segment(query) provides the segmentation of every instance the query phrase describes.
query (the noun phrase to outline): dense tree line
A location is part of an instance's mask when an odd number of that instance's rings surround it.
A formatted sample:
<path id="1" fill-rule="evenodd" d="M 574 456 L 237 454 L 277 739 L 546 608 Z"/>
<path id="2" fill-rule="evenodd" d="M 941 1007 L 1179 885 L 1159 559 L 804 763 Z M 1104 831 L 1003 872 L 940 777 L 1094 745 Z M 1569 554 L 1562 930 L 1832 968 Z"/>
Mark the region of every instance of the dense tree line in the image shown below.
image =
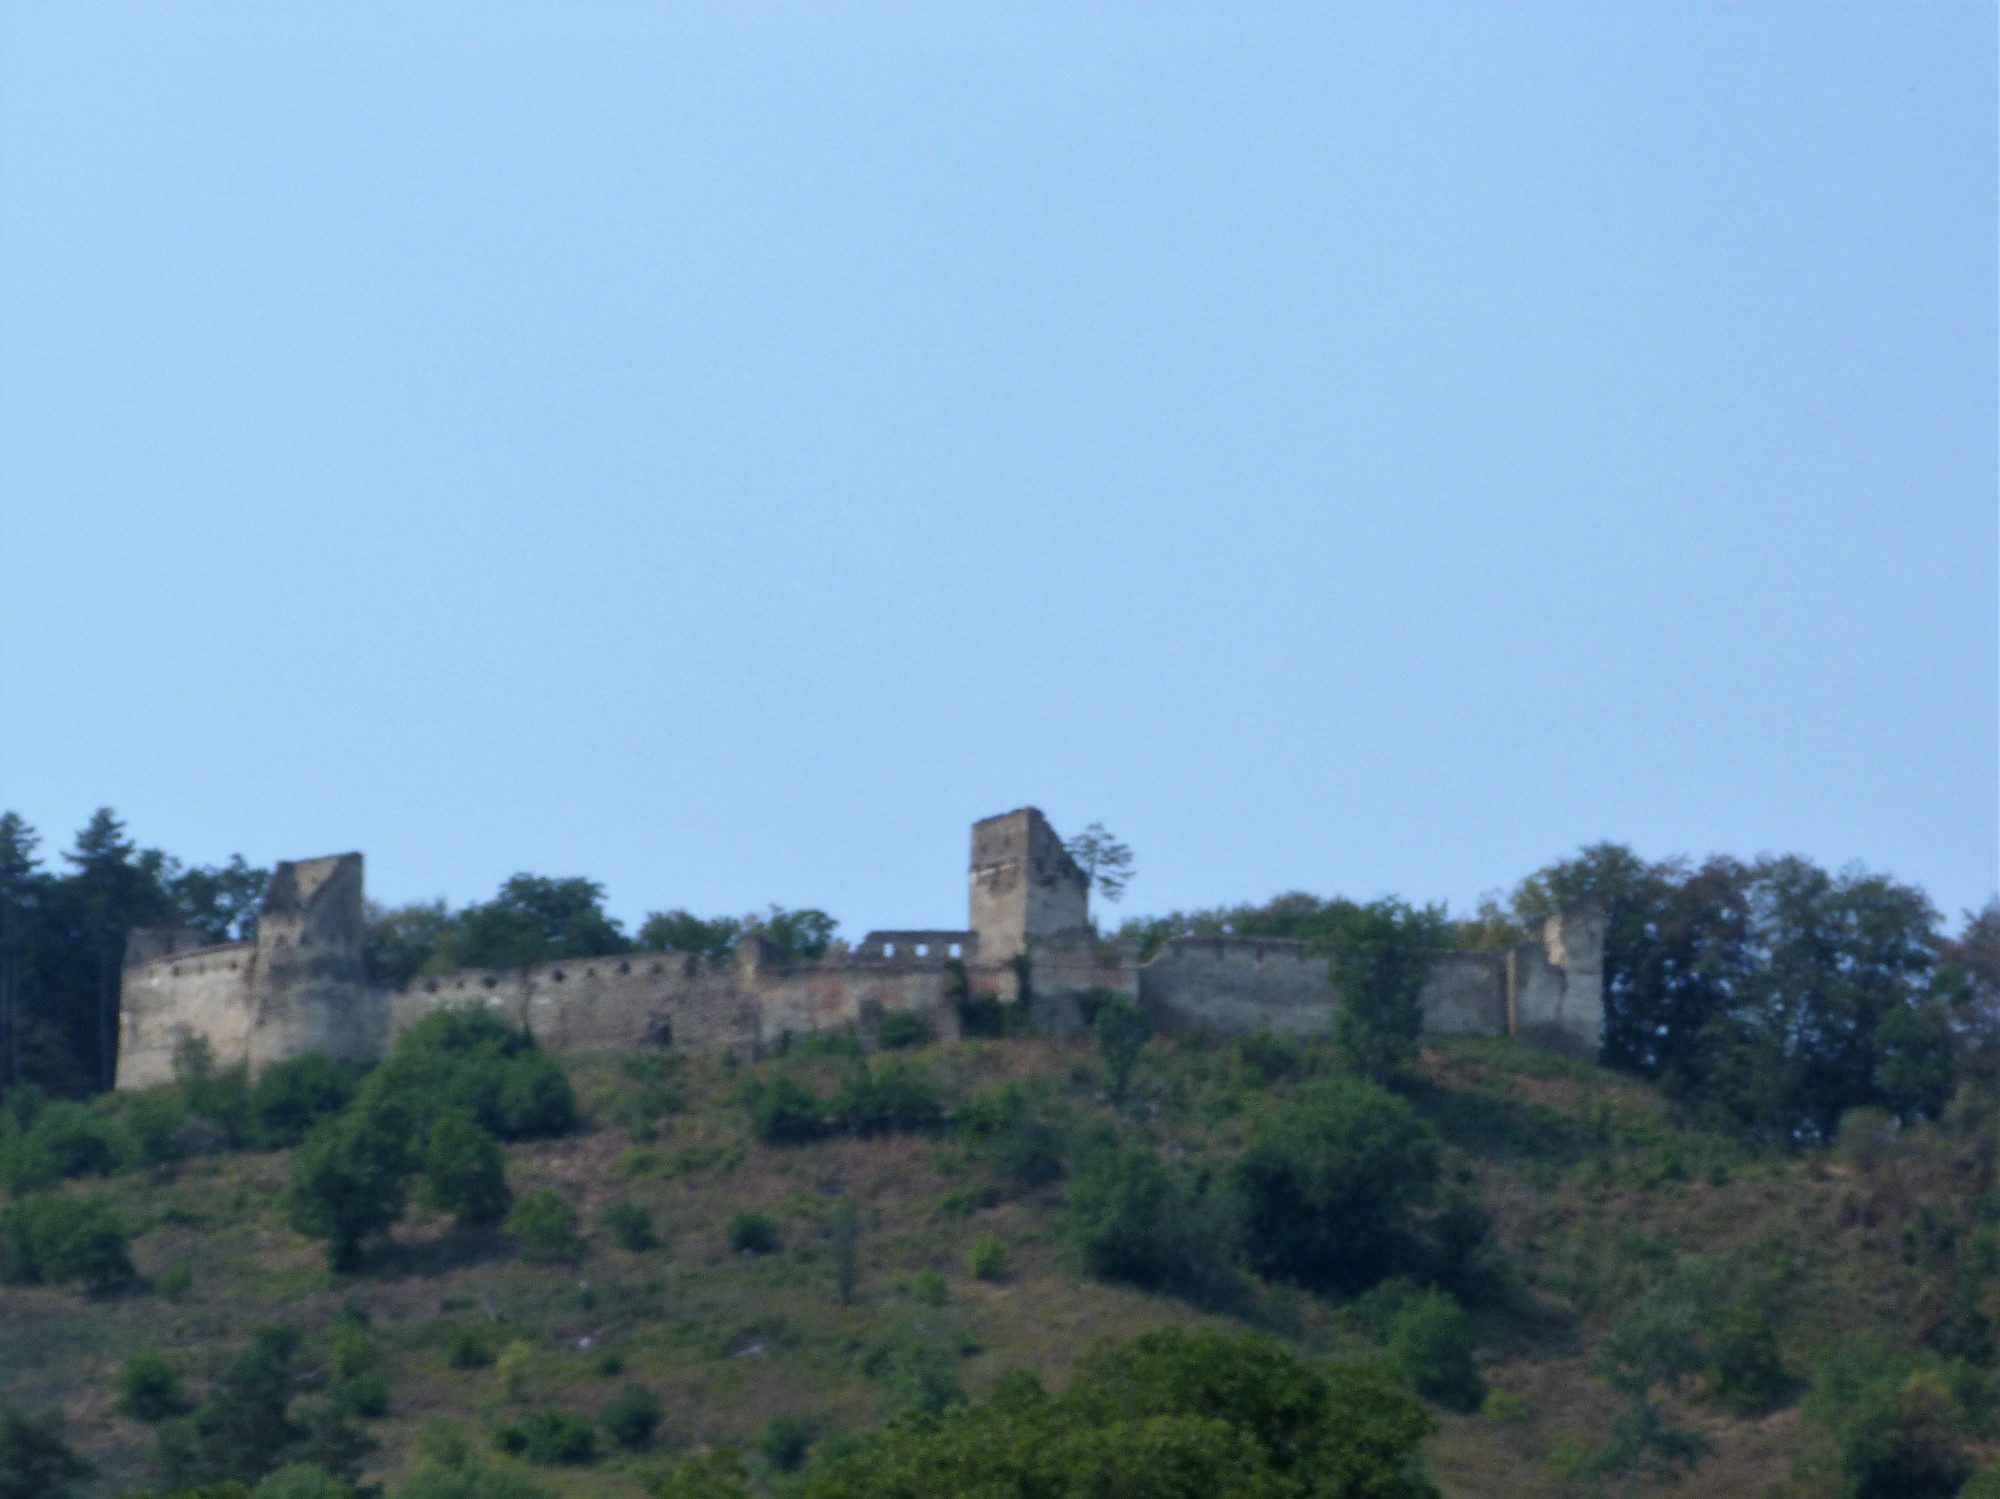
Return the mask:
<path id="1" fill-rule="evenodd" d="M 176 922 L 197 928 L 216 943 L 248 936 L 269 871 L 248 866 L 240 855 L 220 866 L 188 866 L 159 850 L 137 848 L 109 807 L 97 811 L 55 868 L 40 859 L 38 834 L 14 812 L 0 814 L 0 1087 L 32 1082 L 51 1092 L 78 1094 L 110 1086 L 115 1065 L 118 989 L 126 934 L 132 927 Z"/>
<path id="2" fill-rule="evenodd" d="M 250 939 L 269 872 L 234 855 L 225 865 L 189 865 L 160 850 L 138 847 L 110 808 L 102 808 L 54 865 L 41 858 L 38 832 L 14 812 L 0 814 L 0 1092 L 27 1083 L 49 1094 L 76 1096 L 110 1087 L 115 1073 L 119 986 L 126 935 L 134 927 L 178 924 L 198 930 L 214 943 Z M 610 956 L 636 951 L 686 951 L 725 962 L 742 936 L 753 933 L 772 943 L 787 962 L 816 962 L 830 944 L 838 924 L 822 910 L 778 907 L 745 917 L 699 918 L 684 910 L 650 913 L 633 936 L 604 910 L 604 886 L 584 878 L 555 878 L 523 873 L 506 880 L 492 899 L 453 910 L 442 901 L 370 907 L 366 955 L 372 977 L 387 984 L 468 967 L 503 968 L 562 959 Z"/>
<path id="3" fill-rule="evenodd" d="M 1878 1106 L 1905 1120 L 1935 1117 L 1960 1080 L 2000 1073 L 2000 903 L 1968 916 L 1955 940 L 1922 889 L 1854 867 L 1832 873 L 1800 857 L 1645 861 L 1627 847 L 1605 842 L 1528 876 L 1506 899 L 1488 899 L 1473 919 L 1453 922 L 1440 904 L 1421 908 L 1393 899 L 1364 903 L 1293 892 L 1265 902 L 1128 921 L 1119 931 L 1150 953 L 1173 936 L 1234 934 L 1298 939 L 1329 955 L 1346 1007 L 1344 1040 L 1374 1051 L 1355 1060 L 1376 1076 L 1416 1043 L 1416 998 L 1428 954 L 1447 947 L 1500 947 L 1522 939 L 1533 922 L 1567 905 L 1594 902 L 1606 915 L 1604 1063 L 1654 1081 L 1703 1121 L 1779 1145 L 1830 1139 L 1849 1109 Z"/>

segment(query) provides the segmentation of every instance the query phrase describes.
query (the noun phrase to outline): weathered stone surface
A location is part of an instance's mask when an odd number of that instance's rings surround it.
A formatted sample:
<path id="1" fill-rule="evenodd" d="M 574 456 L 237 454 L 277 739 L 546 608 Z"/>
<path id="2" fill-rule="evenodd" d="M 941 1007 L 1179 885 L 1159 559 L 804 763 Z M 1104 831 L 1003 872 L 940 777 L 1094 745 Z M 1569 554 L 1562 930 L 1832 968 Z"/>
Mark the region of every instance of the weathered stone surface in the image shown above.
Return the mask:
<path id="1" fill-rule="evenodd" d="M 837 943 L 820 963 L 788 966 L 762 938 L 745 938 L 729 963 L 682 953 L 641 953 L 425 978 L 391 991 L 368 984 L 361 854 L 280 863 L 260 908 L 256 942 L 201 946 L 199 934 L 182 929 L 135 930 L 127 941 L 117 1086 L 138 1089 L 171 1081 L 174 1050 L 186 1035 L 206 1037 L 218 1063 L 259 1069 L 307 1050 L 364 1060 L 380 1057 L 399 1031 L 440 1006 L 490 1006 L 553 1052 L 590 1052 L 654 1046 L 735 1047 L 756 1056 L 794 1035 L 854 1026 L 866 1040 L 887 1012 L 919 1011 L 947 1038 L 959 1033 L 953 997 L 963 990 L 1027 1004 L 1036 1028 L 1062 1034 L 1079 1027 L 1088 994 L 1108 989 L 1149 1007 L 1164 1027 L 1315 1035 L 1331 1029 L 1336 999 L 1324 960 L 1295 942 L 1235 937 L 1174 939 L 1144 965 L 1129 946 L 1103 940 L 1088 922 L 1088 882 L 1040 811 L 1028 807 L 974 824 L 969 879 L 969 930 L 874 931 L 851 949 Z M 1602 1020 L 1602 916 L 1581 908 L 1551 917 L 1513 951 L 1442 954 L 1422 994 L 1427 1028 L 1440 1033 L 1506 1035 L 1568 1054 L 1595 1057 Z"/>

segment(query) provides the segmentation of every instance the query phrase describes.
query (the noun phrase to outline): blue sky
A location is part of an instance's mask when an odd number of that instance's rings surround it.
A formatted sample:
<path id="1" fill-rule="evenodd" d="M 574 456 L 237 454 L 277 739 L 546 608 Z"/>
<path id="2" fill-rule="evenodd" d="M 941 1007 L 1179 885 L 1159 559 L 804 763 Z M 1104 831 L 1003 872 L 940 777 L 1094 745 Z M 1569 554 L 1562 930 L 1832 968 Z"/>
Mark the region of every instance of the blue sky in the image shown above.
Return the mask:
<path id="1" fill-rule="evenodd" d="M 602 879 L 618 912 L 821 904 L 848 930 L 961 922 L 967 823 L 1030 802 L 1069 832 L 1101 819 L 1138 851 L 1127 912 L 1261 897 L 1288 888 L 1469 903 L 1588 841 L 1618 839 L 1649 855 L 1796 851 L 1921 882 L 1953 917 L 2000 886 L 2000 674 L 1996 674 L 1996 39 L 1993 7 L 951 7 L 7 6 L 0 17 L 0 796 L 58 847 L 104 802 L 144 841 L 198 861 L 364 850 L 377 897 L 477 899 L 516 869 Z"/>

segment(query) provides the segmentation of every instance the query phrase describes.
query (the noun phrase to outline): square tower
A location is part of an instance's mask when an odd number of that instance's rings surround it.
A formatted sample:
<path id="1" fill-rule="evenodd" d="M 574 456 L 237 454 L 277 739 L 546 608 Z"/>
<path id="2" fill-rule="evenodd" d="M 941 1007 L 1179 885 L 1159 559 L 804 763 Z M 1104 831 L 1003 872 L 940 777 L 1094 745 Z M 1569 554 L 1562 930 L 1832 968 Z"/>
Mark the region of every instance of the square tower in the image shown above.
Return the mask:
<path id="1" fill-rule="evenodd" d="M 969 887 L 970 927 L 976 936 L 980 965 L 997 967 L 1026 952 L 1030 941 L 1088 925 L 1088 881 L 1040 810 L 1030 807 L 976 822 L 972 829 Z"/>

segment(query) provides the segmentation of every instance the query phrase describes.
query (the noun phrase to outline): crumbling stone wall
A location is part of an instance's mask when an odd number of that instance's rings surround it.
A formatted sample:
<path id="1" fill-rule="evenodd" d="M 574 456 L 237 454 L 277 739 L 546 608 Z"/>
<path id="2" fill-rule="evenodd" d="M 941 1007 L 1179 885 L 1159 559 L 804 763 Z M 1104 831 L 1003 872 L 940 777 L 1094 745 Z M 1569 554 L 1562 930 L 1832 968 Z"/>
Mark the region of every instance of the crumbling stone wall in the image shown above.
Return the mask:
<path id="1" fill-rule="evenodd" d="M 789 966 L 763 939 L 746 938 L 729 963 L 679 953 L 568 960 L 503 971 L 467 970 L 386 990 L 366 982 L 362 857 L 357 853 L 279 864 L 260 908 L 256 942 L 201 946 L 199 934 L 177 929 L 134 931 L 127 942 L 117 1086 L 143 1088 L 171 1081 L 174 1050 L 186 1035 L 206 1036 L 218 1062 L 260 1068 L 308 1050 L 361 1060 L 380 1058 L 400 1031 L 440 1006 L 487 1005 L 555 1052 L 617 1051 L 647 1046 L 737 1047 L 754 1056 L 794 1035 L 852 1026 L 869 1037 L 887 1012 L 918 1011 L 946 1038 L 959 1033 L 954 998 L 963 990 L 1027 1005 L 1035 1028 L 1061 1034 L 1080 1027 L 1086 994 L 1108 989 L 1149 1007 L 1164 1027 L 1313 1034 L 1331 1029 L 1335 1000 L 1325 961 L 1297 943 L 1255 938 L 1176 938 L 1144 965 L 1130 946 L 1103 940 L 1088 922 L 1088 881 L 1039 810 L 1026 807 L 973 825 L 969 879 L 969 930 L 873 931 L 852 948 L 837 943 L 819 963 Z M 1551 917 L 1511 952 L 1443 954 L 1422 993 L 1427 1027 L 1437 1032 L 1518 1036 L 1534 1045 L 1594 1057 L 1601 1027 L 1602 916 L 1580 909 Z"/>

